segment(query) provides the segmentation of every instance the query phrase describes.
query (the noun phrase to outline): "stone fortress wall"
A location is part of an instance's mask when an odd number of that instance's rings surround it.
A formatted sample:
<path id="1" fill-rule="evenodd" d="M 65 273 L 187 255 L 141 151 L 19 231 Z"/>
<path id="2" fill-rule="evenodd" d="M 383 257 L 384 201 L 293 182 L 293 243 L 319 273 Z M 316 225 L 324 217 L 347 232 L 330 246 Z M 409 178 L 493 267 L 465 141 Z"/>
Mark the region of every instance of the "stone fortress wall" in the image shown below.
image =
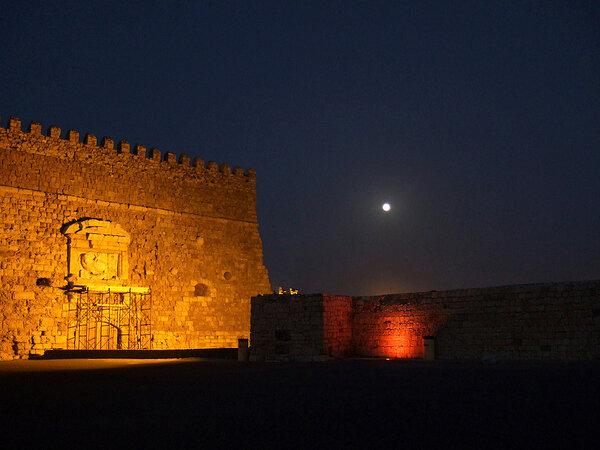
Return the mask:
<path id="1" fill-rule="evenodd" d="M 302 295 L 276 294 L 253 297 L 251 307 L 251 359 L 255 361 L 274 360 L 280 361 L 299 360 L 317 360 L 327 357 L 344 357 L 352 354 L 352 298 L 325 294 Z"/>
<path id="2" fill-rule="evenodd" d="M 18 118 L 11 117 L 6 128 L 0 128 L 0 358 L 8 359 L 76 345 L 107 348 L 116 345 L 98 323 L 97 336 L 89 325 L 86 332 L 74 330 L 73 317 L 84 312 L 75 304 L 84 297 L 83 291 L 101 293 L 112 292 L 149 293 L 151 324 L 146 327 L 153 349 L 235 347 L 239 338 L 249 338 L 251 296 L 270 292 L 268 274 L 262 262 L 262 249 L 256 214 L 256 180 L 254 171 L 212 162 L 166 153 L 121 141 L 116 146 L 112 139 L 104 137 L 99 146 L 94 135 L 86 134 L 81 143 L 78 131 L 69 130 L 62 139 L 60 128 L 52 127 L 43 135 L 40 124 L 33 122 L 25 133 Z M 132 306 L 126 295 L 119 294 L 117 309 Z M 97 312 L 106 300 L 90 300 Z M 109 328 L 121 331 L 113 322 Z"/>
<path id="3" fill-rule="evenodd" d="M 328 357 L 356 356 L 398 358 L 424 358 L 424 337 L 431 336 L 435 338 L 435 353 L 439 359 L 479 359 L 483 358 L 576 360 L 600 358 L 600 281 L 584 282 L 520 285 L 489 288 L 397 294 L 366 297 L 342 297 L 323 294 L 307 295 L 275 295 L 259 296 L 252 299 L 251 356 L 253 360 L 316 360 Z"/>

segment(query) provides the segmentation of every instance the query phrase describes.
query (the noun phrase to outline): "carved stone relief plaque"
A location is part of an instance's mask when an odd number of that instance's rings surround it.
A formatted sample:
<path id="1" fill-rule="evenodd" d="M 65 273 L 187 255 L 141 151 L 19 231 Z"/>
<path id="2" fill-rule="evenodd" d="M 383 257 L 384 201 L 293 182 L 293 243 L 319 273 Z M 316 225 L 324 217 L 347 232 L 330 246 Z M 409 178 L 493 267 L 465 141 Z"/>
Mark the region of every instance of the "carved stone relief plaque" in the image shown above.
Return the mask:
<path id="1" fill-rule="evenodd" d="M 88 219 L 73 223 L 64 229 L 64 234 L 69 238 L 68 245 L 68 264 L 69 276 L 75 284 L 86 286 L 100 283 L 120 285 L 128 279 L 128 248 L 130 241 L 130 236 L 120 225 L 107 221 L 92 219 Z"/>

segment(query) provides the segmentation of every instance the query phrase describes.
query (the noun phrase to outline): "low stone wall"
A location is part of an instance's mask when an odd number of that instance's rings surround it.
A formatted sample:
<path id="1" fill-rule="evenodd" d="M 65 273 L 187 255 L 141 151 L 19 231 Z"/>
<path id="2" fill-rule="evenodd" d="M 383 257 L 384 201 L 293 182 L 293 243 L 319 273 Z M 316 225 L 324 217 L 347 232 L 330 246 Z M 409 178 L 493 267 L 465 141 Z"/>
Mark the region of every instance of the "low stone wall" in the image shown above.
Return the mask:
<path id="1" fill-rule="evenodd" d="M 253 297 L 251 305 L 251 360 L 257 361 L 270 360 L 288 361 L 293 360 L 319 360 L 326 356 L 335 357 L 345 356 L 349 353 L 351 338 L 351 297 L 338 297 L 321 294 L 314 295 L 268 295 Z"/>
<path id="2" fill-rule="evenodd" d="M 290 337 L 287 359 L 300 359 L 305 356 L 317 357 L 353 355 L 371 357 L 424 358 L 424 336 L 434 336 L 436 357 L 444 359 L 477 359 L 486 357 L 504 359 L 600 359 L 600 281 L 567 283 L 518 285 L 491 288 L 399 294 L 368 297 L 336 297 L 325 295 L 295 296 L 291 299 L 275 295 L 252 298 L 251 352 L 258 359 L 263 359 L 283 349 L 277 339 L 277 330 L 286 330 Z"/>
<path id="3" fill-rule="evenodd" d="M 600 357 L 600 282 L 593 282 L 521 285 L 479 289 L 403 294 L 355 299 L 354 305 L 352 346 L 356 355 L 423 358 L 423 336 L 436 336 L 436 357 L 468 359 L 490 356 L 514 359 L 587 359 Z"/>
<path id="4" fill-rule="evenodd" d="M 351 354 L 352 331 L 352 300 L 350 297 L 322 295 L 323 305 L 323 350 L 326 355 L 336 357 L 347 356 Z"/>

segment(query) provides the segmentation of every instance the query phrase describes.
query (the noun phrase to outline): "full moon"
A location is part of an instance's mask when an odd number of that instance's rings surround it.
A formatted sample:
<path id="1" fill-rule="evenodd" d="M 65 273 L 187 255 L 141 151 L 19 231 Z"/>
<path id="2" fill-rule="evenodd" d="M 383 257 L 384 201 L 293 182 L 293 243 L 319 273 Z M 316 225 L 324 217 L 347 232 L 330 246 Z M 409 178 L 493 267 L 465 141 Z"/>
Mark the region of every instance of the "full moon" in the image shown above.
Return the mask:
<path id="1" fill-rule="evenodd" d="M 383 203 L 382 207 L 383 211 L 387 212 L 390 211 L 391 207 L 391 205 L 390 204 L 386 202 L 387 203 Z"/>

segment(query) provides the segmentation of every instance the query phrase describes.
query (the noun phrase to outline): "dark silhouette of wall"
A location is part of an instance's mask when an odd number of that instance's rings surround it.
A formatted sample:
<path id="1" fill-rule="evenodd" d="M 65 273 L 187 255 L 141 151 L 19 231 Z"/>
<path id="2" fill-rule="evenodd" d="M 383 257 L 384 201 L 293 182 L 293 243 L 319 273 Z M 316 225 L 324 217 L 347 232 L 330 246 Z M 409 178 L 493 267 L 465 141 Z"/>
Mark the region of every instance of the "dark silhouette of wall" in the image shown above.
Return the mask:
<path id="1" fill-rule="evenodd" d="M 437 358 L 456 359 L 499 358 L 504 359 L 596 359 L 600 357 L 600 281 L 522 285 L 475 289 L 398 294 L 367 297 L 334 297 L 326 295 L 294 296 L 293 301 L 275 295 L 252 298 L 252 321 L 251 334 L 253 359 L 271 358 L 276 329 L 286 331 L 291 337 L 287 359 L 317 358 L 329 356 L 352 355 L 369 357 L 424 358 L 424 338 L 432 335 L 435 339 L 435 349 Z M 338 345 L 332 347 L 324 337 L 338 330 L 349 330 L 351 337 L 337 340 Z M 338 311 L 336 322 L 319 320 L 329 308 Z M 301 340 L 308 330 L 313 332 L 315 340 L 307 343 Z M 349 305 L 347 310 L 334 305 Z"/>

